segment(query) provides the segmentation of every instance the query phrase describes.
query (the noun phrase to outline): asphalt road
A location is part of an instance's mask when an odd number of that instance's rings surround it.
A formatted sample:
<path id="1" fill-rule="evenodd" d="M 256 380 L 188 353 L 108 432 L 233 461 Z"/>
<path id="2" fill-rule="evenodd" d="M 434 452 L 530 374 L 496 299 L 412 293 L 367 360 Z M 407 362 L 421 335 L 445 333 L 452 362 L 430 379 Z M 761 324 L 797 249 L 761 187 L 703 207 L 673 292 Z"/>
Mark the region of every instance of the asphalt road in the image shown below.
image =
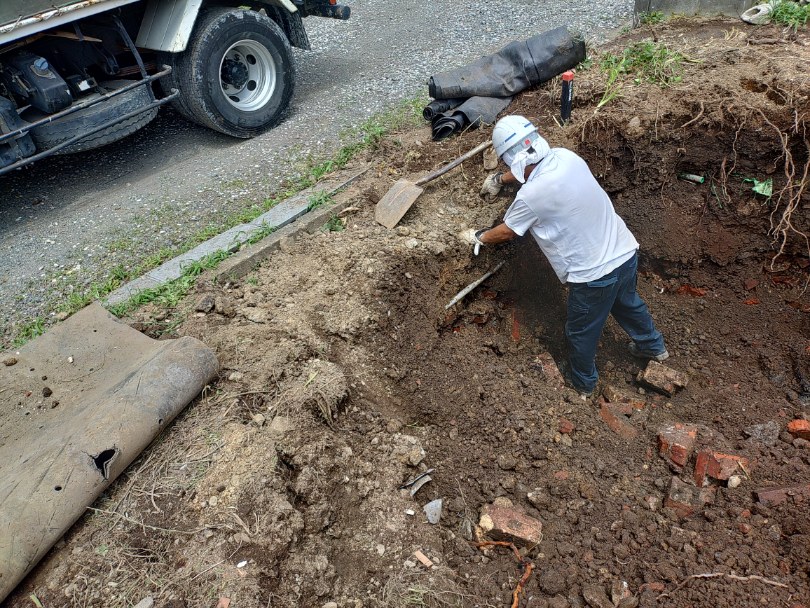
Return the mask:
<path id="1" fill-rule="evenodd" d="M 515 39 L 521 39 L 563 24 L 597 42 L 631 21 L 633 0 L 565 0 L 497 0 L 489 3 L 470 0 L 412 0 L 408 2 L 354 0 L 349 22 L 309 17 L 305 22 L 314 50 L 296 53 L 298 84 L 289 114 L 280 126 L 252 140 L 236 140 L 188 123 L 167 108 L 149 126 L 123 141 L 89 153 L 48 159 L 0 180 L 0 340 L 35 318 L 49 318 L 67 292 L 105 279 L 116 265 L 130 267 L 161 248 L 175 246 L 204 227 L 219 222 L 225 215 L 271 194 L 282 178 L 296 171 L 296 162 L 309 155 L 326 156 L 338 146 L 338 134 L 401 100 L 426 93 L 426 80 L 431 74 L 464 64 Z"/>

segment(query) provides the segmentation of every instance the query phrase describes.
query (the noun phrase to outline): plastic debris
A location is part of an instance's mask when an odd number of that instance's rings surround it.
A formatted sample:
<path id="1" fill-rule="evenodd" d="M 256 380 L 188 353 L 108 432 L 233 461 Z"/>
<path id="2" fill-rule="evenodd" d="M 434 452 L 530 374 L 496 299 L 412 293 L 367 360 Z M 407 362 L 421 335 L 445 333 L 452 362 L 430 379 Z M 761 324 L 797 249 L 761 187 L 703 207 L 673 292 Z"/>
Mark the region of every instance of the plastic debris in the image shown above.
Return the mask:
<path id="1" fill-rule="evenodd" d="M 412 485 L 410 492 L 410 494 L 412 497 L 426 484 L 433 480 L 430 475 L 425 475 Z"/>
<path id="2" fill-rule="evenodd" d="M 426 504 L 423 508 L 429 523 L 434 524 L 438 524 L 440 520 L 442 511 L 443 501 L 442 499 L 436 499 Z"/>
<path id="3" fill-rule="evenodd" d="M 741 14 L 741 19 L 746 22 L 751 24 L 760 25 L 769 23 L 771 19 L 771 14 L 774 8 L 773 4 L 769 2 L 752 7 Z"/>
<path id="4" fill-rule="evenodd" d="M 705 177 L 700 175 L 684 173 L 679 173 L 678 177 L 683 180 L 688 181 L 699 184 L 705 183 Z"/>

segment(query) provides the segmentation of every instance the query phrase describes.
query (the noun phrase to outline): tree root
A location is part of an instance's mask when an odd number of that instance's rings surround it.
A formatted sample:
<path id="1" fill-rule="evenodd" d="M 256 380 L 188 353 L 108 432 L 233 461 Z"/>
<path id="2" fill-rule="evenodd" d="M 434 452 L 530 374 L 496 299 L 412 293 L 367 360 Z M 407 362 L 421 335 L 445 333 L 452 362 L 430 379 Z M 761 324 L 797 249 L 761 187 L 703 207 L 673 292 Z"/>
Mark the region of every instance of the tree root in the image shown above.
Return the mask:
<path id="1" fill-rule="evenodd" d="M 717 572 L 715 573 L 710 573 L 696 574 L 688 576 L 671 591 L 660 594 L 657 598 L 657 601 L 665 597 L 671 597 L 671 595 L 683 587 L 691 581 L 695 579 L 726 578 L 731 580 L 744 582 L 757 581 L 773 586 L 789 589 L 789 585 L 757 575 L 742 576 L 731 574 Z"/>
<path id="2" fill-rule="evenodd" d="M 511 549 L 516 557 L 519 563 L 524 569 L 523 573 L 512 595 L 513 599 L 511 608 L 518 608 L 520 596 L 526 583 L 530 577 L 535 566 L 532 562 L 521 556 L 517 548 L 513 543 L 504 541 L 483 541 L 474 543 L 479 549 L 490 546 L 496 546 L 505 547 Z"/>

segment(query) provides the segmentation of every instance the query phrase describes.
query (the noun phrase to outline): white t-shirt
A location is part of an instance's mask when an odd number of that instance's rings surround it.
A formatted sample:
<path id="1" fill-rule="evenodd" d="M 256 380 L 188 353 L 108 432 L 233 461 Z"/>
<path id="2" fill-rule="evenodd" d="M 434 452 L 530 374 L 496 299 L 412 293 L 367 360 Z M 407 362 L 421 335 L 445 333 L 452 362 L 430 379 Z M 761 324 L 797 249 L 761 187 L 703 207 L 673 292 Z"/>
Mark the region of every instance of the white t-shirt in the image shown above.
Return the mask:
<path id="1" fill-rule="evenodd" d="M 595 179 L 585 161 L 572 151 L 554 147 L 532 172 L 507 211 L 504 220 L 507 226 L 521 237 L 529 230 L 547 258 L 561 282 L 582 283 L 597 279 L 612 271 L 631 258 L 640 246 L 623 221 L 616 213 L 609 197 Z"/>

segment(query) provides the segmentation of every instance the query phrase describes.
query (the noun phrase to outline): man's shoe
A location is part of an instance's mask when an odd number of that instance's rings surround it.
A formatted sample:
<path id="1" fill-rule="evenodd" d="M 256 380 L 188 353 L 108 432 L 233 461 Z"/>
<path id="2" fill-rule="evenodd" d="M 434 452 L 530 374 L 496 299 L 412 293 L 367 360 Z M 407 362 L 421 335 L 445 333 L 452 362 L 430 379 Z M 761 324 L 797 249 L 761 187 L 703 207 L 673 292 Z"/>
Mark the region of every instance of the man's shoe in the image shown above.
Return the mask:
<path id="1" fill-rule="evenodd" d="M 669 354 L 666 349 L 659 353 L 655 353 L 651 351 L 640 349 L 635 342 L 631 342 L 628 346 L 630 352 L 633 356 L 644 359 L 653 360 L 659 362 L 663 362 L 669 358 Z"/>
<path id="2" fill-rule="evenodd" d="M 595 389 L 586 390 L 575 386 L 572 380 L 570 372 L 566 363 L 563 370 L 564 381 L 566 386 L 576 391 L 579 395 L 582 400 L 585 401 L 589 399 L 594 395 Z"/>

